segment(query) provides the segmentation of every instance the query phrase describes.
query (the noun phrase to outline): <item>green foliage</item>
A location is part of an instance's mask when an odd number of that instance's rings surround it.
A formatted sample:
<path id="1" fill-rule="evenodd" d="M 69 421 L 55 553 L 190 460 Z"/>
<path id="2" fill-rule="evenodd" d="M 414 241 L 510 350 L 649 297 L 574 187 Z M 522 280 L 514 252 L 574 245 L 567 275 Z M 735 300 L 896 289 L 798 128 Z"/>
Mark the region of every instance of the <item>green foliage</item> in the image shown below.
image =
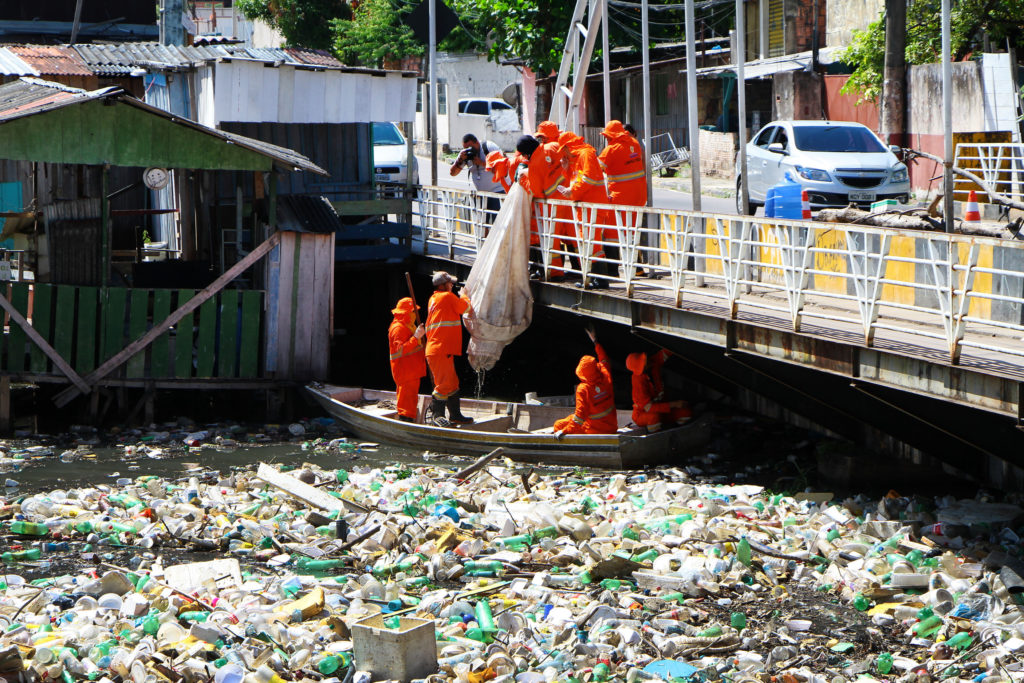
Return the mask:
<path id="1" fill-rule="evenodd" d="M 474 25 L 487 33 L 487 50 L 489 58 L 496 61 L 502 58 L 519 57 L 533 70 L 542 75 L 558 69 L 574 6 L 572 0 L 453 0 L 452 9 L 465 18 L 471 17 Z"/>
<path id="2" fill-rule="evenodd" d="M 382 67 L 385 59 L 393 59 L 424 54 L 425 47 L 417 41 L 409 28 L 400 22 L 400 14 L 392 0 L 363 0 L 354 10 L 351 19 L 336 19 L 331 22 L 333 37 L 332 48 L 339 59 L 346 64 L 374 67 Z"/>
<path id="3" fill-rule="evenodd" d="M 1024 47 L 1024 0 L 961 0 L 952 5 L 950 19 L 951 59 L 959 62 L 980 49 L 986 36 L 1002 49 L 1008 39 L 1011 46 Z M 884 16 L 863 31 L 855 30 L 853 40 L 848 48 L 839 55 L 841 60 L 854 67 L 854 71 L 842 92 L 860 94 L 860 101 L 876 101 L 880 93 L 883 79 L 885 44 L 885 20 Z M 905 54 L 907 65 L 913 65 L 938 62 L 942 60 L 940 0 L 916 0 L 907 7 L 906 45 Z"/>
<path id="4" fill-rule="evenodd" d="M 343 0 L 237 0 L 237 6 L 246 17 L 255 20 L 261 20 L 282 33 L 289 45 L 320 49 L 330 49 L 333 41 L 331 20 L 351 18 L 350 6 Z"/>

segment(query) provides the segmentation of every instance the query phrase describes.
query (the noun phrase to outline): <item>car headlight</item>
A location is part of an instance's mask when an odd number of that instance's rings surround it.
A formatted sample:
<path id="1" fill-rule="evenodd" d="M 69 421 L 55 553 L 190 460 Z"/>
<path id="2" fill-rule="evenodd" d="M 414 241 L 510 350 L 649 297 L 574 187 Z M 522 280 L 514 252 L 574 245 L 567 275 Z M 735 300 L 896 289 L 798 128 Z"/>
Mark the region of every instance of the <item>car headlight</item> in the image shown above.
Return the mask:
<path id="1" fill-rule="evenodd" d="M 830 176 L 825 170 L 800 166 L 796 166 L 795 169 L 801 177 L 808 180 L 828 182 L 831 180 Z"/>
<path id="2" fill-rule="evenodd" d="M 893 168 L 891 172 L 891 182 L 896 183 L 908 182 L 908 170 L 906 166 L 902 165 Z"/>

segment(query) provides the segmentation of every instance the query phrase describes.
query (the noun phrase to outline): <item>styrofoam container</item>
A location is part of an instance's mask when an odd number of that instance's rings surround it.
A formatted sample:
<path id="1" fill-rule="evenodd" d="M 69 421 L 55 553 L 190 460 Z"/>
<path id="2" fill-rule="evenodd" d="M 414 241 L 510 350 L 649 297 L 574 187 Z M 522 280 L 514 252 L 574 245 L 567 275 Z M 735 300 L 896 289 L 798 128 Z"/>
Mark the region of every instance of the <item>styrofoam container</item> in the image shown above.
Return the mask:
<path id="1" fill-rule="evenodd" d="M 353 653 L 357 669 L 371 672 L 373 680 L 389 679 L 403 681 L 424 678 L 438 670 L 434 622 L 412 617 L 399 617 L 399 627 L 394 629 L 384 626 L 384 615 L 378 614 L 358 621 L 352 628 Z"/>

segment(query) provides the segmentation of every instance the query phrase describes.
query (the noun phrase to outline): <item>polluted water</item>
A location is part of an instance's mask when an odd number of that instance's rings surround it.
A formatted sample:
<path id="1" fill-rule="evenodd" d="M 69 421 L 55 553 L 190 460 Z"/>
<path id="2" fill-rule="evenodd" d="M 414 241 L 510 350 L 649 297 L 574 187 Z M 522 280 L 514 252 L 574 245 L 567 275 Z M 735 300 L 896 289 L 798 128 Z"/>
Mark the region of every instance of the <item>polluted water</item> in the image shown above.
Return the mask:
<path id="1" fill-rule="evenodd" d="M 879 498 L 771 490 L 755 484 L 721 482 L 705 475 L 710 458 L 644 472 L 595 472 L 578 469 L 534 469 L 502 458 L 388 463 L 346 452 L 333 435 L 315 436 L 310 423 L 280 429 L 298 445 L 295 461 L 217 468 L 205 462 L 173 474 L 139 470 L 97 483 L 11 492 L 0 507 L 5 526 L 4 571 L 0 585 L 0 665 L 7 680 L 101 681 L 105 683 L 279 683 L 283 681 L 360 682 L 385 680 L 526 683 L 655 680 L 829 682 L 861 679 L 1014 681 L 1024 679 L 1020 524 L 1022 511 L 1013 500 L 902 497 L 895 491 Z M 185 455 L 214 454 L 215 435 L 191 431 Z M 46 558 L 64 551 L 80 559 L 65 569 Z"/>

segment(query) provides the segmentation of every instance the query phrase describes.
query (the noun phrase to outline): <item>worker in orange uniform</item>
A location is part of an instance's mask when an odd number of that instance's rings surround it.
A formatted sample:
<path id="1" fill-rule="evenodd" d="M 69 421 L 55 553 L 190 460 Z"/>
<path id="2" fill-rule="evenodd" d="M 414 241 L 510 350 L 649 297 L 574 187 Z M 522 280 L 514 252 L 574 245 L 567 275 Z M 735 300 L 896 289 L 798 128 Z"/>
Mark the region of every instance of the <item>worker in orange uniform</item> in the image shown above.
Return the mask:
<path id="1" fill-rule="evenodd" d="M 529 188 L 534 197 L 542 199 L 561 198 L 556 191 L 559 185 L 567 183 L 562 166 L 562 152 L 556 136 L 554 140 L 542 143 L 528 156 L 528 168 Z M 575 239 L 571 208 L 565 204 L 555 208 L 553 214 L 553 239 L 550 279 L 557 281 L 565 278 L 562 268 L 563 258 L 558 252 L 565 250 L 574 251 Z M 559 133 L 552 122 L 543 122 L 538 130 L 538 137 L 544 137 L 539 131 L 544 128 L 549 135 Z"/>
<path id="2" fill-rule="evenodd" d="M 581 137 L 567 130 L 558 137 L 563 153 L 563 167 L 570 182 L 567 187 L 561 186 L 557 189 L 563 197 L 575 201 L 605 204 L 610 203 L 605 186 L 605 181 L 596 150 Z M 614 228 L 614 216 L 611 211 L 603 209 L 596 212 L 595 220 L 596 226 L 593 232 L 593 256 L 613 261 L 597 261 L 592 269 L 595 274 L 612 275 L 617 274 L 617 267 L 614 262 L 619 257 L 617 245 L 611 243 L 617 239 L 617 232 Z M 593 287 L 608 288 L 609 280 L 604 278 L 594 278 Z M 577 211 L 577 219 L 580 224 L 588 217 L 580 207 Z"/>
<path id="3" fill-rule="evenodd" d="M 593 331 L 589 330 L 587 332 L 595 347 L 596 357 L 588 355 L 582 357 L 576 369 L 576 375 L 582 381 L 577 386 L 575 394 L 575 410 L 573 414 L 554 423 L 554 432 L 557 439 L 566 434 L 613 434 L 617 431 L 618 425 L 608 358 L 602 346 L 596 342 L 596 337 Z"/>
<path id="4" fill-rule="evenodd" d="M 608 195 L 612 204 L 628 206 L 646 206 L 648 199 L 645 160 L 643 149 L 637 139 L 628 132 L 620 121 L 611 120 L 601 134 L 609 141 L 599 157 L 608 185 Z M 639 227 L 643 220 L 643 214 L 638 212 L 632 215 L 626 214 L 627 225 L 631 228 Z"/>
<path id="5" fill-rule="evenodd" d="M 435 290 L 428 303 L 428 312 L 426 324 L 426 360 L 434 379 L 434 386 L 430 409 L 434 423 L 444 426 L 444 414 L 446 406 L 449 417 L 447 421 L 453 424 L 469 424 L 474 421 L 461 413 L 459 392 L 459 382 L 454 365 L 454 357 L 462 354 L 462 315 L 473 312 L 468 293 L 464 288 L 461 298 L 452 292 L 458 280 L 446 272 L 438 271 L 433 274 L 432 283 Z"/>
<path id="6" fill-rule="evenodd" d="M 487 155 L 485 162 L 485 170 L 492 172 L 492 181 L 496 183 L 500 183 L 507 194 L 510 190 L 513 182 L 510 176 L 511 166 L 511 160 L 501 151 L 493 151 Z"/>
<path id="7" fill-rule="evenodd" d="M 691 412 L 685 401 L 662 401 L 663 385 L 661 378 L 661 367 L 667 357 L 667 351 L 661 350 L 648 360 L 647 354 L 642 352 L 630 353 L 626 359 L 626 366 L 632 373 L 632 400 L 633 404 L 632 419 L 633 423 L 650 431 L 655 431 L 662 427 L 685 421 L 691 417 Z"/>
<path id="8" fill-rule="evenodd" d="M 394 318 L 388 329 L 389 350 L 391 371 L 396 385 L 398 419 L 407 422 L 416 422 L 419 390 L 421 379 L 426 373 L 423 339 L 425 335 L 425 329 L 422 324 L 416 325 L 416 312 L 418 307 L 412 298 L 406 297 L 399 300 L 392 311 Z"/>
<path id="9" fill-rule="evenodd" d="M 542 144 L 558 141 L 561 133 L 557 125 L 553 121 L 547 120 L 540 123 L 537 127 L 534 137 Z"/>

